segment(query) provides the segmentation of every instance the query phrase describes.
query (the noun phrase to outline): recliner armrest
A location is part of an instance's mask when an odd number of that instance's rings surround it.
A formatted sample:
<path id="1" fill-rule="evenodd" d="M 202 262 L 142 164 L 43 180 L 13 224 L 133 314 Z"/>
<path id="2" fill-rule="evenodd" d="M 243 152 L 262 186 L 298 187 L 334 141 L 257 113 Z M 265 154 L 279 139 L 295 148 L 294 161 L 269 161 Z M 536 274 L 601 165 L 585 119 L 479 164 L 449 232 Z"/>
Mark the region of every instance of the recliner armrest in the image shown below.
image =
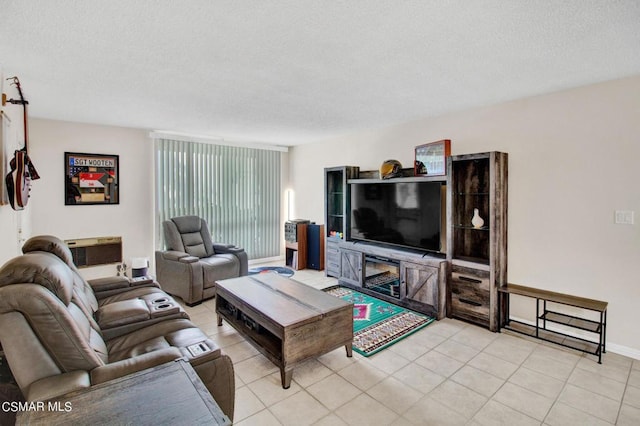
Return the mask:
<path id="1" fill-rule="evenodd" d="M 120 377 L 134 373 L 145 369 L 154 367 L 177 359 L 182 357 L 180 350 L 174 347 L 171 347 L 155 351 L 101 366 L 90 371 L 91 385 L 102 383 Z"/>
<path id="2" fill-rule="evenodd" d="M 91 387 L 90 377 L 88 372 L 83 370 L 77 370 L 69 372 L 47 377 L 34 382 L 29 386 L 25 396 L 27 401 L 42 401 L 46 400 L 75 391 Z"/>
<path id="3" fill-rule="evenodd" d="M 199 259 L 198 257 L 189 255 L 188 253 L 177 251 L 163 251 L 158 253 L 162 254 L 161 255 L 163 260 L 174 261 L 185 263 L 196 263 Z"/>
<path id="4" fill-rule="evenodd" d="M 244 249 L 231 244 L 230 244 L 213 243 L 213 246 L 215 253 L 237 253 L 244 252 Z"/>

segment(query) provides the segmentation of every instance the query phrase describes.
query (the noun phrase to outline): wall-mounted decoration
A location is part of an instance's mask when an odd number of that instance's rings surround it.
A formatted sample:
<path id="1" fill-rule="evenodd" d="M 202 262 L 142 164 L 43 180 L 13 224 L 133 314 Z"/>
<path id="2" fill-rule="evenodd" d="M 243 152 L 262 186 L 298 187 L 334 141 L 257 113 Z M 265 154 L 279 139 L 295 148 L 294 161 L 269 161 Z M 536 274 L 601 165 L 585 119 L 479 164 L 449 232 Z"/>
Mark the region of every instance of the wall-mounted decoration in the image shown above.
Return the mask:
<path id="1" fill-rule="evenodd" d="M 417 176 L 430 176 L 447 175 L 446 167 L 447 157 L 450 156 L 450 140 L 441 140 L 436 142 L 420 145 L 415 148 L 415 161 L 414 174 Z"/>
<path id="2" fill-rule="evenodd" d="M 65 152 L 65 205 L 119 204 L 119 155 L 114 155 L 75 153 Z"/>

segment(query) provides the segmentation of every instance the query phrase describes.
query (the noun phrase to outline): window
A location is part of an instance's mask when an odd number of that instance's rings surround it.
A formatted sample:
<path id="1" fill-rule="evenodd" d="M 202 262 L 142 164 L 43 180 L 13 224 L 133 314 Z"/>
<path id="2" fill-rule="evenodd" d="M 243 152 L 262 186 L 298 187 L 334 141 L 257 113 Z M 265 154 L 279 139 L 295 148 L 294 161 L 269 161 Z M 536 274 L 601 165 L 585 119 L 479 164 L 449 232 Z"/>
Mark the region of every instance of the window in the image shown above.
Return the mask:
<path id="1" fill-rule="evenodd" d="M 164 237 L 162 233 L 162 222 L 176 216 L 196 215 L 206 219 L 214 242 L 234 244 L 244 248 L 250 259 L 273 257 L 280 255 L 281 155 L 278 151 L 159 138 L 155 140 L 156 166 L 156 204 L 157 208 L 156 227 L 158 249 L 164 248 Z"/>

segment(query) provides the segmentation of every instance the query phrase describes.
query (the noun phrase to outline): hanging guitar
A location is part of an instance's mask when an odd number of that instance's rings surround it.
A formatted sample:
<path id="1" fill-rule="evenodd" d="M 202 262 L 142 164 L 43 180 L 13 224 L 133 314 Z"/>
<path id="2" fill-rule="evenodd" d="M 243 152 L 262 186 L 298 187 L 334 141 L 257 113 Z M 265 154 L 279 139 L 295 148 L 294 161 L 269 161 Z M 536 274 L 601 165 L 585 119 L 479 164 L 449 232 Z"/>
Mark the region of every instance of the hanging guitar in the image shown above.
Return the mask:
<path id="1" fill-rule="evenodd" d="M 15 150 L 13 158 L 9 164 L 11 170 L 7 175 L 5 179 L 9 201 L 11 206 L 14 210 L 23 210 L 28 203 L 31 181 L 40 178 L 28 155 L 28 127 L 27 108 L 28 102 L 24 97 L 18 77 L 12 77 L 6 80 L 12 80 L 12 85 L 15 85 L 20 96 L 20 100 L 12 99 L 6 101 L 12 104 L 23 105 L 24 141 L 24 147 L 19 150 Z"/>

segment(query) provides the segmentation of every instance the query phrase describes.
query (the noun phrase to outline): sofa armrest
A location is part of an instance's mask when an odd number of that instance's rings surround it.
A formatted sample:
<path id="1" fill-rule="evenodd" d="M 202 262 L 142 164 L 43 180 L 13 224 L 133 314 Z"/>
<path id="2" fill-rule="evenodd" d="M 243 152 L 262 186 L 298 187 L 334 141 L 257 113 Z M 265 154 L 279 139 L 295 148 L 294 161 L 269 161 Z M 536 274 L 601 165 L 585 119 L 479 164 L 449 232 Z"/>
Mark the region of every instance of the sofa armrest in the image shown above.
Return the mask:
<path id="1" fill-rule="evenodd" d="M 90 377 L 88 372 L 83 370 L 77 370 L 71 372 L 50 376 L 33 382 L 28 388 L 25 397 L 27 401 L 42 401 L 75 391 L 91 387 Z"/>
<path id="2" fill-rule="evenodd" d="M 102 383 L 120 377 L 134 373 L 145 369 L 154 367 L 177 359 L 182 357 L 180 350 L 174 347 L 162 349 L 101 366 L 90 371 L 92 385 Z"/>
<path id="3" fill-rule="evenodd" d="M 127 277 L 119 276 L 111 276 L 100 278 L 87 280 L 87 281 L 96 293 L 101 292 L 119 289 L 129 289 L 130 285 L 129 279 Z"/>
<path id="4" fill-rule="evenodd" d="M 95 296 L 98 300 L 121 293 L 126 292 L 139 287 L 153 287 L 160 288 L 159 284 L 154 279 L 147 279 L 139 281 L 133 281 L 127 277 L 121 276 L 112 276 L 110 277 L 106 277 L 95 279 L 87 280 L 94 292 Z"/>

